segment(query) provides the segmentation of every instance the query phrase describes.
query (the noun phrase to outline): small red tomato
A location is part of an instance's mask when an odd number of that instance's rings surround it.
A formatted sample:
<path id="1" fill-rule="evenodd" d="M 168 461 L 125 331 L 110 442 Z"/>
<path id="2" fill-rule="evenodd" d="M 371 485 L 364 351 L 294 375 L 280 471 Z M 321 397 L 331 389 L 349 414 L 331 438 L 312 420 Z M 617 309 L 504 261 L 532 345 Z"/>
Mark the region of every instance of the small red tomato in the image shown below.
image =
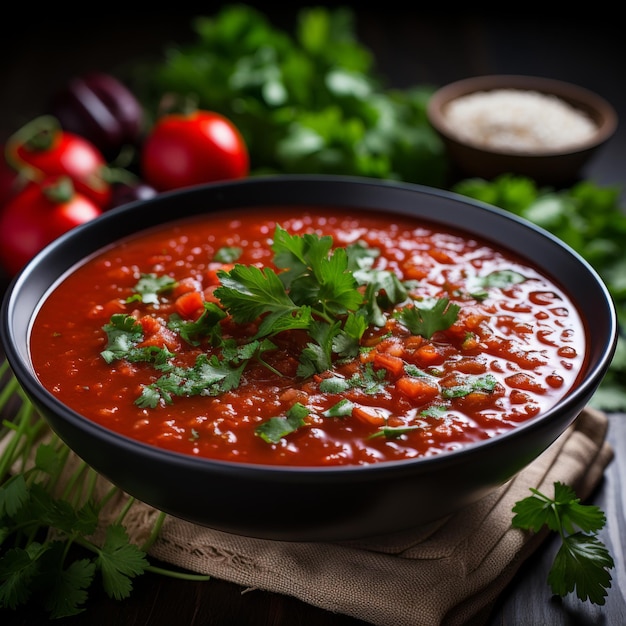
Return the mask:
<path id="1" fill-rule="evenodd" d="M 109 204 L 111 193 L 110 184 L 104 179 L 107 163 L 104 156 L 91 142 L 76 134 L 62 130 L 55 119 L 43 116 L 34 120 L 18 131 L 8 142 L 7 156 L 11 161 L 11 165 L 18 170 L 29 168 L 29 179 L 42 181 L 45 177 L 66 175 L 71 178 L 77 192 L 82 193 L 102 208 Z"/>
<path id="2" fill-rule="evenodd" d="M 188 114 L 169 114 L 160 118 L 146 137 L 141 152 L 142 177 L 146 182 L 159 191 L 164 191 L 217 181 L 246 177 L 249 172 L 249 155 L 246 143 L 239 131 L 231 121 L 218 113 L 201 110 Z"/>
<path id="3" fill-rule="evenodd" d="M 31 182 L 21 191 L 9 200 L 0 212 L 0 263 L 8 275 L 14 275 L 36 254 L 55 239 L 69 230 L 100 215 L 103 211 L 92 200 L 74 190 L 71 180 L 66 177 L 58 177 L 49 179 L 42 183 Z"/>
<path id="4" fill-rule="evenodd" d="M 11 167 L 9 165 L 4 157 L 4 146 L 0 150 L 0 208 L 20 190 L 22 186 L 18 173 Z"/>

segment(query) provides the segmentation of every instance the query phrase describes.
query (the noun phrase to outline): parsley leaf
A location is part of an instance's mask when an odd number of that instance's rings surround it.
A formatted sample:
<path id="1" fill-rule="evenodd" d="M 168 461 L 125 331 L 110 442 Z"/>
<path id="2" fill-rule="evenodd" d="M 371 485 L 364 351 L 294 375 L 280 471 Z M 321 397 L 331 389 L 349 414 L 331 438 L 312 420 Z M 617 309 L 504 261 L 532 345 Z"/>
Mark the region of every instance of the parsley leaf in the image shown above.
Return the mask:
<path id="1" fill-rule="evenodd" d="M 491 392 L 497 387 L 497 380 L 491 373 L 484 376 L 477 376 L 467 375 L 462 378 L 459 384 L 449 387 L 442 387 L 441 391 L 444 398 L 455 398 L 464 397 L 474 392 Z"/>
<path id="2" fill-rule="evenodd" d="M 457 319 L 460 309 L 459 305 L 449 302 L 449 298 L 438 298 L 431 307 L 416 302 L 411 306 L 404 307 L 396 313 L 396 318 L 407 327 L 410 332 L 415 335 L 420 335 L 428 339 L 437 331 L 445 330 L 451 326 Z"/>
<path id="3" fill-rule="evenodd" d="M 117 600 L 128 597 L 132 589 L 132 583 L 131 578 L 142 573 L 148 564 L 144 553 L 136 546 L 130 543 L 125 528 L 119 524 L 114 524 L 106 528 L 105 540 L 98 552 L 96 563 L 102 574 L 103 585 L 108 595 Z"/>
<path id="4" fill-rule="evenodd" d="M 297 401 L 286 413 L 285 416 L 279 416 L 273 417 L 259 425 L 255 431 L 256 435 L 260 437 L 268 443 L 279 443 L 281 439 L 294 432 L 306 424 L 305 418 L 309 415 L 309 409 Z"/>
<path id="5" fill-rule="evenodd" d="M 516 503 L 513 508 L 514 515 L 511 526 L 536 532 L 544 526 L 560 535 L 562 543 L 548 576 L 548 581 L 554 594 L 562 596 L 575 591 L 578 598 L 583 601 L 588 600 L 595 604 L 601 605 L 605 604 L 606 591 L 611 585 L 611 576 L 609 572 L 614 566 L 614 562 L 605 546 L 596 536 L 597 531 L 604 527 L 606 520 L 604 513 L 597 506 L 581 504 L 572 488 L 559 482 L 554 482 L 555 493 L 553 499 L 531 487 L 532 495 Z"/>
<path id="6" fill-rule="evenodd" d="M 160 276 L 154 273 L 149 273 L 141 276 L 134 288 L 134 295 L 128 298 L 127 302 L 138 300 L 145 304 L 150 304 L 159 305 L 159 294 L 170 290 L 176 285 L 176 281 L 172 277 L 165 275 Z"/>
<path id="7" fill-rule="evenodd" d="M 121 359 L 125 359 L 131 362 L 152 362 L 158 364 L 162 364 L 174 355 L 166 349 L 153 345 L 141 347 L 136 347 L 143 339 L 143 327 L 135 318 L 127 314 L 113 314 L 109 323 L 104 325 L 103 330 L 107 333 L 108 340 L 105 350 L 101 352 L 101 357 L 108 363 Z"/>
<path id="8" fill-rule="evenodd" d="M 167 324 L 168 328 L 176 332 L 188 343 L 195 346 L 200 344 L 201 337 L 208 337 L 211 344 L 216 345 L 220 343 L 221 339 L 221 327 L 218 323 L 227 316 L 226 312 L 212 302 L 203 302 L 204 310 L 198 319 L 194 321 L 190 320 L 185 320 L 175 313 L 171 315 Z"/>
<path id="9" fill-rule="evenodd" d="M 143 386 L 141 395 L 135 402 L 140 408 L 154 408 L 161 403 L 171 404 L 174 396 L 189 396 L 201 394 L 211 396 L 215 396 L 238 386 L 240 378 L 247 361 L 234 368 L 228 360 L 220 359 L 214 354 L 209 357 L 205 354 L 200 354 L 196 359 L 194 366 L 190 368 L 185 368 L 169 364 L 162 368 L 166 373 L 154 382 Z"/>

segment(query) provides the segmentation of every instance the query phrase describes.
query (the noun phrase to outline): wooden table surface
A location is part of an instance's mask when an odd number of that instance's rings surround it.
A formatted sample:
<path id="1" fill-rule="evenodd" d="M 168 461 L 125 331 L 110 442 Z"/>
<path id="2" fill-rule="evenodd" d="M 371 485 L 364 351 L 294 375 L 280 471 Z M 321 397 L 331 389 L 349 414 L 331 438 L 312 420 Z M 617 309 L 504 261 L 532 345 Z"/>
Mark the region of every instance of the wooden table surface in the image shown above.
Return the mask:
<path id="1" fill-rule="evenodd" d="M 400 11 L 391 2 L 384 12 L 360 9 L 355 14 L 358 36 L 375 54 L 379 69 L 392 86 L 404 88 L 419 84 L 439 85 L 471 75 L 493 73 L 531 74 L 566 80 L 597 91 L 614 105 L 621 120 L 626 120 L 625 39 L 619 19 L 570 16 L 551 17 L 523 12 L 522 6 L 517 13 L 484 15 L 479 12 L 453 16 L 443 11 Z M 127 11 L 84 18 L 68 16 L 55 7 L 28 16 L 25 7 L 15 29 L 5 27 L 0 43 L 0 142 L 39 112 L 55 89 L 70 77 L 89 70 L 114 71 L 129 59 L 158 54 L 168 42 L 191 39 L 190 17 L 205 11 L 215 12 L 221 3 L 187 4 L 184 12 L 151 12 L 149 16 Z M 147 574 L 135 580 L 132 596 L 124 602 L 115 602 L 95 593 L 83 615 L 53 622 L 62 626 L 137 625 L 238 626 L 275 625 L 359 626 L 364 622 L 317 609 L 290 597 L 258 591 L 243 592 L 243 588 L 217 579 L 198 584 Z M 600 535 L 617 563 L 606 604 L 601 607 L 578 601 L 570 596 L 560 601 L 551 597 L 546 577 L 558 546 L 556 540 L 548 540 L 522 567 L 486 619 L 485 624 L 572 626 L 603 624 L 607 626 L 626 624 L 626 564 L 623 539 L 626 535 L 626 414 L 611 414 L 609 436 L 616 455 L 592 501 L 606 511 L 608 523 Z M 585 168 L 584 177 L 603 185 L 626 187 L 626 129 L 622 124 L 613 139 Z M 18 611 L 0 611 L 0 623 L 6 626 L 47 624 L 47 620 L 36 611 L 26 609 Z M 295 3 L 279 14 L 259 3 L 255 3 L 279 26 L 289 28 L 297 8 L 311 3 Z"/>

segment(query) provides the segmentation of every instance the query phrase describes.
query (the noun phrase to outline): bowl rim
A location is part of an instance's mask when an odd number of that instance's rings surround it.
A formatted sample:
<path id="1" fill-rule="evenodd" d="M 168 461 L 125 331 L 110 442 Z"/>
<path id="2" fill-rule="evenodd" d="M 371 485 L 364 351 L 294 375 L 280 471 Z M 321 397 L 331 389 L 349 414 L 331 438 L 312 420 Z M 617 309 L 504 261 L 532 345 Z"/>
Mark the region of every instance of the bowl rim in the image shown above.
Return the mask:
<path id="1" fill-rule="evenodd" d="M 566 81 L 548 77 L 517 74 L 482 74 L 457 80 L 437 88 L 432 94 L 427 104 L 427 116 L 431 124 L 438 133 L 449 141 L 481 153 L 517 158 L 542 159 L 578 154 L 588 151 L 608 141 L 616 132 L 618 125 L 618 115 L 612 104 L 601 95 L 585 87 Z M 564 150 L 555 149 L 536 152 L 509 150 L 498 148 L 491 148 L 460 139 L 447 122 L 444 111 L 446 105 L 456 98 L 480 91 L 491 91 L 510 88 L 526 91 L 535 91 L 548 95 L 554 95 L 574 106 L 587 112 L 594 111 L 594 120 L 598 125 L 596 133 L 589 139 L 572 148 Z"/>
<path id="2" fill-rule="evenodd" d="M 173 466 L 209 468 L 259 476 L 287 478 L 291 481 L 313 480 L 321 475 L 346 479 L 355 475 L 364 478 L 392 473 L 399 467 L 419 466 L 425 469 L 459 464 L 467 457 L 477 456 L 484 448 L 492 448 L 504 439 L 515 440 L 530 430 L 541 430 L 561 408 L 564 402 L 584 397 L 590 385 L 597 386 L 599 374 L 611 361 L 616 347 L 618 332 L 617 312 L 608 289 L 594 268 L 576 251 L 546 230 L 498 207 L 447 190 L 411 183 L 356 176 L 304 174 L 300 175 L 283 174 L 279 175 L 266 175 L 196 186 L 162 193 L 152 198 L 134 201 L 106 212 L 94 219 L 72 229 L 49 244 L 34 257 L 12 279 L 0 305 L 0 342 L 4 348 L 6 358 L 16 377 L 29 396 L 42 405 L 50 406 L 78 429 L 128 450 L 135 450 L 147 457 L 163 459 Z M 18 348 L 12 321 L 17 315 L 18 297 L 31 277 L 48 259 L 77 240 L 85 239 L 104 223 L 113 222 L 144 207 L 149 207 L 173 197 L 200 195 L 207 189 L 219 194 L 222 189 L 277 185 L 301 185 L 322 184 L 350 187 L 392 188 L 402 192 L 423 194 L 474 207 L 513 222 L 547 240 L 575 259 L 597 282 L 607 304 L 609 328 L 607 346 L 602 358 L 576 388 L 539 416 L 519 424 L 514 428 L 493 438 L 474 442 L 459 449 L 432 456 L 359 465 L 329 466 L 294 466 L 268 465 L 197 457 L 151 445 L 118 433 L 90 420 L 60 401 L 39 382 L 29 359 L 25 359 Z M 73 262 L 50 284 L 38 298 L 40 304 L 49 291 L 66 273 L 105 246 L 98 246 L 88 255 L 82 255 L 79 261 Z M 156 223 L 162 225 L 180 219 L 180 214 Z M 30 313 L 32 319 L 36 314 L 39 304 Z M 312 206 L 309 201 L 303 200 L 301 206 Z M 130 232 L 139 232 L 151 226 L 145 226 Z M 445 224 L 444 220 L 433 218 L 436 223 Z M 262 201 L 258 206 L 269 203 Z M 113 244 L 119 239 L 110 240 Z"/>

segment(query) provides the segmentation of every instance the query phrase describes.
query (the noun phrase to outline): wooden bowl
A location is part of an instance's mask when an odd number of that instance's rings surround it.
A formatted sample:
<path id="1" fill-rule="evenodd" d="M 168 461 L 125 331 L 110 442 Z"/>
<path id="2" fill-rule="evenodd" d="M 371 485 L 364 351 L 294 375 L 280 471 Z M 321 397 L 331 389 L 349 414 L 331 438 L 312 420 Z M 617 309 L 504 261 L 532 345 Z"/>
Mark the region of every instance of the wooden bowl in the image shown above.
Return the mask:
<path id="1" fill-rule="evenodd" d="M 599 148 L 611 138 L 617 128 L 618 120 L 616 112 L 610 103 L 595 93 L 584 88 L 562 81 L 546 78 L 516 75 L 483 75 L 456 81 L 440 88 L 432 96 L 428 104 L 427 113 L 431 124 L 444 142 L 451 162 L 461 177 L 479 177 L 489 180 L 506 173 L 528 176 L 540 184 L 555 186 L 566 186 L 576 181 L 583 167 Z M 449 114 L 450 103 L 462 97 L 478 93 L 492 93 L 497 90 L 515 90 L 524 93 L 532 92 L 535 97 L 555 96 L 560 102 L 570 106 L 593 122 L 596 128 L 594 133 L 578 143 L 562 148 L 548 143 L 535 150 L 512 144 L 504 147 L 475 134 L 468 142 L 467 135 L 474 133 L 466 127 L 462 130 L 450 123 Z M 521 125 L 518 117 L 512 123 Z M 543 123 L 535 116 L 537 124 Z"/>

